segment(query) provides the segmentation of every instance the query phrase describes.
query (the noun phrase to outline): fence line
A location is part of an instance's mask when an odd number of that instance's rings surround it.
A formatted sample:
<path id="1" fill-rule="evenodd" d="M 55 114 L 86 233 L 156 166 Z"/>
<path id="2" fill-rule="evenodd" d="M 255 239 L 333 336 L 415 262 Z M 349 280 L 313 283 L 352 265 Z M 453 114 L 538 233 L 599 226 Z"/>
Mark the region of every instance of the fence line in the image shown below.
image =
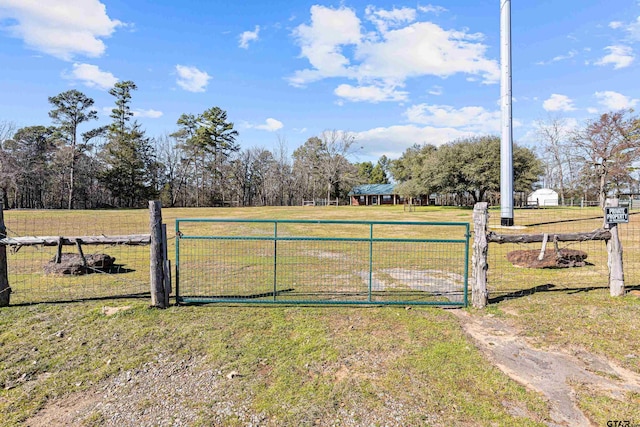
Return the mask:
<path id="1" fill-rule="evenodd" d="M 97 218 L 95 212 L 85 211 L 44 211 L 36 217 L 29 211 L 9 211 L 6 227 L 4 211 L 0 208 L 0 307 L 9 305 L 13 296 L 13 304 L 149 295 L 150 289 L 156 292 L 156 299 L 152 299 L 152 305 L 161 308 L 168 307 L 168 294 L 172 287 L 166 283 L 170 277 L 170 266 L 166 257 L 166 233 L 161 232 L 154 242 L 151 234 L 138 233 L 143 228 L 150 227 L 153 232 L 156 219 L 162 225 L 160 202 L 150 202 L 151 222 L 145 225 L 139 211 L 103 211 Z M 63 246 L 75 246 L 76 253 L 63 253 Z M 152 265 L 147 251 L 161 261 Z M 96 250 L 87 254 L 82 246 L 93 246 Z M 154 276 L 160 278 L 160 286 L 156 289 L 157 283 L 153 280 Z M 150 271 L 151 280 L 145 275 L 144 271 Z M 162 298 L 158 298 L 157 290 L 162 290 Z M 84 235 L 88 232 L 94 231 L 96 235 Z M 145 250 L 140 250 L 144 246 L 150 246 Z M 99 253 L 106 250 L 109 254 Z"/>
<path id="2" fill-rule="evenodd" d="M 211 219 L 176 219 L 176 299 L 178 303 L 205 302 L 312 304 L 396 304 L 467 305 L 469 223 L 320 220 Z"/>
<path id="3" fill-rule="evenodd" d="M 623 250 L 617 224 L 606 224 L 601 228 L 588 232 L 580 232 L 562 233 L 557 231 L 534 234 L 515 234 L 518 228 L 528 228 L 521 226 L 500 229 L 508 233 L 501 234 L 489 230 L 488 220 L 489 216 L 487 203 L 477 203 L 474 208 L 473 218 L 474 224 L 474 247 L 472 259 L 472 302 L 475 307 L 480 308 L 484 307 L 489 301 L 489 260 L 490 254 L 489 243 L 495 243 L 500 245 L 517 244 L 543 243 L 537 259 L 541 261 L 545 258 L 547 241 L 553 241 L 555 248 L 555 256 L 559 259 L 566 256 L 572 256 L 573 263 L 577 256 L 581 266 L 589 263 L 580 262 L 587 257 L 586 253 L 580 255 L 563 253 L 563 249 L 559 249 L 558 241 L 568 243 L 602 241 L 606 243 L 608 279 L 608 284 L 611 296 L 620 296 L 624 294 Z M 537 227 L 544 225 L 556 224 L 561 221 L 541 222 L 539 218 L 535 218 L 536 222 L 531 225 Z M 612 207 L 618 206 L 618 199 L 610 199 L 607 205 Z M 598 220 L 603 221 L 603 217 L 591 217 L 580 219 L 588 221 Z M 545 280 L 552 278 L 557 280 L 560 276 L 547 274 Z M 500 252 L 501 258 L 509 258 L 504 250 Z M 500 268 L 506 269 L 510 268 L 501 260 Z M 497 261 L 491 269 L 496 270 Z M 545 285 L 555 286 L 546 281 Z M 575 218 L 567 221 L 577 221 Z M 601 257 L 597 261 L 604 261 Z M 528 282 L 532 282 L 530 276 Z"/>

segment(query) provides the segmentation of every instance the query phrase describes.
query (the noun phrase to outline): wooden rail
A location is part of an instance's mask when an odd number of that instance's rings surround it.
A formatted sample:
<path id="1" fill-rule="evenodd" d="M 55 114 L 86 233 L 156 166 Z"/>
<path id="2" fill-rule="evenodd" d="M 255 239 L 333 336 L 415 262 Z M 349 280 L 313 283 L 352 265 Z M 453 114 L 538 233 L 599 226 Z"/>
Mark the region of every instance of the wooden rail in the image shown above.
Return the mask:
<path id="1" fill-rule="evenodd" d="M 564 242 L 605 241 L 608 255 L 607 263 L 609 271 L 609 287 L 611 296 L 623 296 L 625 292 L 624 283 L 623 258 L 623 251 L 618 232 L 617 223 L 607 224 L 608 229 L 602 228 L 589 232 L 561 233 L 533 234 L 499 234 L 488 231 L 488 206 L 486 202 L 476 203 L 473 210 L 474 232 L 474 239 L 472 261 L 472 303 L 475 308 L 484 308 L 488 303 L 487 276 L 489 243 L 503 244 L 508 243 L 535 243 L 542 242 L 541 256 L 543 256 L 547 241 Z M 619 199 L 607 199 L 607 205 L 611 207 L 618 207 Z"/>
<path id="2" fill-rule="evenodd" d="M 152 242 L 150 234 L 134 234 L 132 235 L 116 235 L 108 236 L 104 235 L 98 236 L 34 236 L 12 237 L 7 237 L 0 239 L 0 245 L 17 247 L 26 246 L 35 246 L 39 245 L 43 246 L 76 245 L 80 243 L 83 245 L 129 245 L 133 246 L 142 245 L 148 245 Z"/>
<path id="3" fill-rule="evenodd" d="M 82 245 L 120 245 L 139 246 L 148 245 L 150 249 L 150 286 L 152 307 L 165 308 L 169 306 L 169 296 L 171 292 L 171 265 L 167 256 L 167 239 L 166 226 L 162 223 L 161 206 L 160 201 L 149 201 L 150 221 L 150 234 L 84 236 L 33 236 L 7 237 L 4 222 L 3 207 L 0 201 L 0 307 L 8 306 L 10 302 L 11 287 L 9 286 L 6 253 L 7 245 L 17 252 L 22 246 L 57 246 L 56 264 L 62 261 L 62 246 L 76 246 L 85 266 L 87 262 L 82 249 Z"/>
<path id="4" fill-rule="evenodd" d="M 584 232 L 547 234 L 548 238 L 553 241 L 566 242 L 579 242 L 595 240 L 607 240 L 611 239 L 611 234 L 610 230 L 598 229 L 591 232 Z M 535 243 L 544 241 L 544 234 L 513 234 L 509 235 L 505 234 L 497 234 L 493 232 L 489 232 L 487 235 L 487 242 L 492 243 L 504 244 L 507 243 Z"/>

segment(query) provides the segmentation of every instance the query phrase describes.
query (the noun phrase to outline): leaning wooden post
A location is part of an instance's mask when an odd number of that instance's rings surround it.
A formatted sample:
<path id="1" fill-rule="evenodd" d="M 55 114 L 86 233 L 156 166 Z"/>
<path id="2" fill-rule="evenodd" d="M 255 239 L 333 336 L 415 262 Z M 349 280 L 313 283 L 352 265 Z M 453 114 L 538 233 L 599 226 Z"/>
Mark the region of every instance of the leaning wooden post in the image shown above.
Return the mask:
<path id="1" fill-rule="evenodd" d="M 150 246 L 150 280 L 151 306 L 159 308 L 167 308 L 165 295 L 164 276 L 164 254 L 162 234 L 162 226 L 161 201 L 149 201 L 150 219 L 150 233 L 151 237 Z"/>
<path id="2" fill-rule="evenodd" d="M 606 244 L 608 256 L 609 279 L 610 295 L 613 296 L 623 296 L 625 292 L 624 285 L 623 256 L 623 248 L 619 237 L 617 223 L 608 223 L 605 213 L 605 222 L 604 226 L 609 228 L 611 238 L 606 240 Z M 612 207 L 614 208 L 619 206 L 619 199 L 608 199 L 608 207 Z"/>
<path id="3" fill-rule="evenodd" d="M 11 289 L 9 285 L 8 276 L 8 272 L 6 252 L 6 245 L 0 245 L 0 307 L 9 306 Z M 0 201 L 0 239 L 6 238 L 6 225 L 5 227 L 3 212 L 4 208 L 2 203 Z"/>
<path id="4" fill-rule="evenodd" d="M 488 206 L 487 202 L 481 202 L 475 204 L 473 213 L 474 229 L 473 251 L 472 258 L 472 305 L 476 308 L 484 308 L 488 302 L 487 279 L 488 263 L 487 259 L 488 255 L 487 227 L 488 215 Z"/>

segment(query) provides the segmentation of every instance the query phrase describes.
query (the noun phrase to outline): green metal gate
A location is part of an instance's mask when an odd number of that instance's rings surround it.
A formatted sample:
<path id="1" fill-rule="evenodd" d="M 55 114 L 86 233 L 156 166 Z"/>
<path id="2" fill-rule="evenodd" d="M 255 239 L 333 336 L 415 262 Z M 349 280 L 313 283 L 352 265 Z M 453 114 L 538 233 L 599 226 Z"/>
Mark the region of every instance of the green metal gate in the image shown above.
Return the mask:
<path id="1" fill-rule="evenodd" d="M 468 293 L 469 223 L 322 220 L 190 219 L 176 219 L 176 303 L 227 302 L 232 303 L 336 304 L 467 305 Z"/>

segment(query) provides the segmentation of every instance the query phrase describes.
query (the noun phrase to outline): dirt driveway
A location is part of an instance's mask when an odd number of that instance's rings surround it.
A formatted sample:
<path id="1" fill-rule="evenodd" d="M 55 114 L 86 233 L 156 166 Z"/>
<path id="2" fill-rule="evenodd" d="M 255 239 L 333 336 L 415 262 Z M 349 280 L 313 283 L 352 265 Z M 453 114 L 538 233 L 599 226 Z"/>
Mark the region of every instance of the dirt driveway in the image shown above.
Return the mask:
<path id="1" fill-rule="evenodd" d="M 589 426 L 594 425 L 575 404 L 576 391 L 571 385 L 577 383 L 614 396 L 621 396 L 628 392 L 640 393 L 640 375 L 623 368 L 602 357 L 594 355 L 583 350 L 565 349 L 552 351 L 535 348 L 524 338 L 518 335 L 518 331 L 506 321 L 491 315 L 472 315 L 462 310 L 453 310 L 465 331 L 475 342 L 478 347 L 496 366 L 513 379 L 529 388 L 539 392 L 547 398 L 551 407 L 551 416 L 554 422 L 561 426 Z"/>

